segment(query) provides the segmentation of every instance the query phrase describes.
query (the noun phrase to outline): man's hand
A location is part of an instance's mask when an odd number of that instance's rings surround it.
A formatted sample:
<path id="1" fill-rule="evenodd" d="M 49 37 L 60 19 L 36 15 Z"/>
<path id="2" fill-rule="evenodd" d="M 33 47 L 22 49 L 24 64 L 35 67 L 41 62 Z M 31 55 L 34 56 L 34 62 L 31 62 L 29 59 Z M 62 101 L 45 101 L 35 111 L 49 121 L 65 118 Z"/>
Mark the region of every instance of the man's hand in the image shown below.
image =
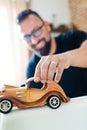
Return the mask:
<path id="1" fill-rule="evenodd" d="M 70 64 L 69 66 L 69 62 L 67 58 L 67 53 L 61 53 L 63 54 L 51 55 L 47 56 L 43 56 L 39 62 L 36 67 L 34 78 L 36 83 L 37 82 L 41 81 L 42 83 L 49 82 L 53 80 L 53 77 L 54 77 L 54 80 L 57 82 L 59 82 L 61 78 L 62 74 L 64 70 L 65 69 L 69 68 Z M 55 74 L 55 78 L 54 75 L 54 73 Z"/>

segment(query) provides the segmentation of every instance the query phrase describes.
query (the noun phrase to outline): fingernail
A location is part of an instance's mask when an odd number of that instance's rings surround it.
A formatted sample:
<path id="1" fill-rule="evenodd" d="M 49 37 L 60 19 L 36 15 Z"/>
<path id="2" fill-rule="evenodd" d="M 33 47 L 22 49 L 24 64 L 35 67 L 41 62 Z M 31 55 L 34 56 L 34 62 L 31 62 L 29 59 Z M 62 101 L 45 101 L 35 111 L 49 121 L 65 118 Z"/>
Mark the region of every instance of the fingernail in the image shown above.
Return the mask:
<path id="1" fill-rule="evenodd" d="M 50 83 L 51 81 L 52 80 L 48 80 L 47 83 Z"/>
<path id="2" fill-rule="evenodd" d="M 39 77 L 35 77 L 35 80 L 33 80 L 37 82 L 41 80 L 40 79 Z"/>
<path id="3" fill-rule="evenodd" d="M 42 84 L 43 83 L 47 82 L 45 80 L 41 80 Z"/>
<path id="4" fill-rule="evenodd" d="M 55 82 L 59 83 L 58 82 L 60 81 L 55 79 Z"/>

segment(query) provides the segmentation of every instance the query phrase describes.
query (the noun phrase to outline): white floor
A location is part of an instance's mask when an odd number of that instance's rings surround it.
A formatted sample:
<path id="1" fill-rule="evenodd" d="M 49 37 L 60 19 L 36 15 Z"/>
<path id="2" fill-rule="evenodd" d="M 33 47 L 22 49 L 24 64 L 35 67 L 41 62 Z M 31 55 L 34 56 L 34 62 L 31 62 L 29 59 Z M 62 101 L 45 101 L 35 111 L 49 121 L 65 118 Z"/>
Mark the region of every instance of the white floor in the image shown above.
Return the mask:
<path id="1" fill-rule="evenodd" d="M 72 100 L 68 103 L 62 103 L 62 104 L 58 109 L 54 110 L 52 109 L 47 106 L 35 108 L 31 108 L 22 110 L 13 110 L 8 114 L 0 114 L 0 130 L 87 130 L 87 96 L 84 96 L 82 97 L 70 99 Z"/>

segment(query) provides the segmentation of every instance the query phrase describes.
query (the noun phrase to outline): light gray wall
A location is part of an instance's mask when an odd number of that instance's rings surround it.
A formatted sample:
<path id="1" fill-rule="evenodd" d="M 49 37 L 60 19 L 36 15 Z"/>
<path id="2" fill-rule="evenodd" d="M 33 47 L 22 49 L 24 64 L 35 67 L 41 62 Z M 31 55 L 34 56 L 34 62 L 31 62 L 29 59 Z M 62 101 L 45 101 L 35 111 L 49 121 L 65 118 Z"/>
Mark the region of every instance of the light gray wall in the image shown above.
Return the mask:
<path id="1" fill-rule="evenodd" d="M 31 7 L 31 9 L 33 9 L 39 12 L 39 13 L 44 19 L 45 20 L 46 20 L 50 22 L 56 22 L 53 24 L 58 25 L 63 23 L 67 24 L 70 23 L 70 18 L 69 5 L 68 0 L 32 0 Z"/>

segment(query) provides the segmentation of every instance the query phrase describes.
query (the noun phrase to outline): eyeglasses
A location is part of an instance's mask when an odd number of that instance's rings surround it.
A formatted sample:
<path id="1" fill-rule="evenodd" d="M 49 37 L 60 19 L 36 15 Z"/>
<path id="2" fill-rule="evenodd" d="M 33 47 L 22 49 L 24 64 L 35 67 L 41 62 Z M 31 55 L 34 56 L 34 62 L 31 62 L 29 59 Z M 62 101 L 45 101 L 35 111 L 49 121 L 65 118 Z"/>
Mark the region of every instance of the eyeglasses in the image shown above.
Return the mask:
<path id="1" fill-rule="evenodd" d="M 28 34 L 24 36 L 24 40 L 27 42 L 30 42 L 31 40 L 31 36 L 38 37 L 41 33 L 41 28 L 43 27 L 44 23 L 36 30 L 35 30 L 30 34 Z"/>

